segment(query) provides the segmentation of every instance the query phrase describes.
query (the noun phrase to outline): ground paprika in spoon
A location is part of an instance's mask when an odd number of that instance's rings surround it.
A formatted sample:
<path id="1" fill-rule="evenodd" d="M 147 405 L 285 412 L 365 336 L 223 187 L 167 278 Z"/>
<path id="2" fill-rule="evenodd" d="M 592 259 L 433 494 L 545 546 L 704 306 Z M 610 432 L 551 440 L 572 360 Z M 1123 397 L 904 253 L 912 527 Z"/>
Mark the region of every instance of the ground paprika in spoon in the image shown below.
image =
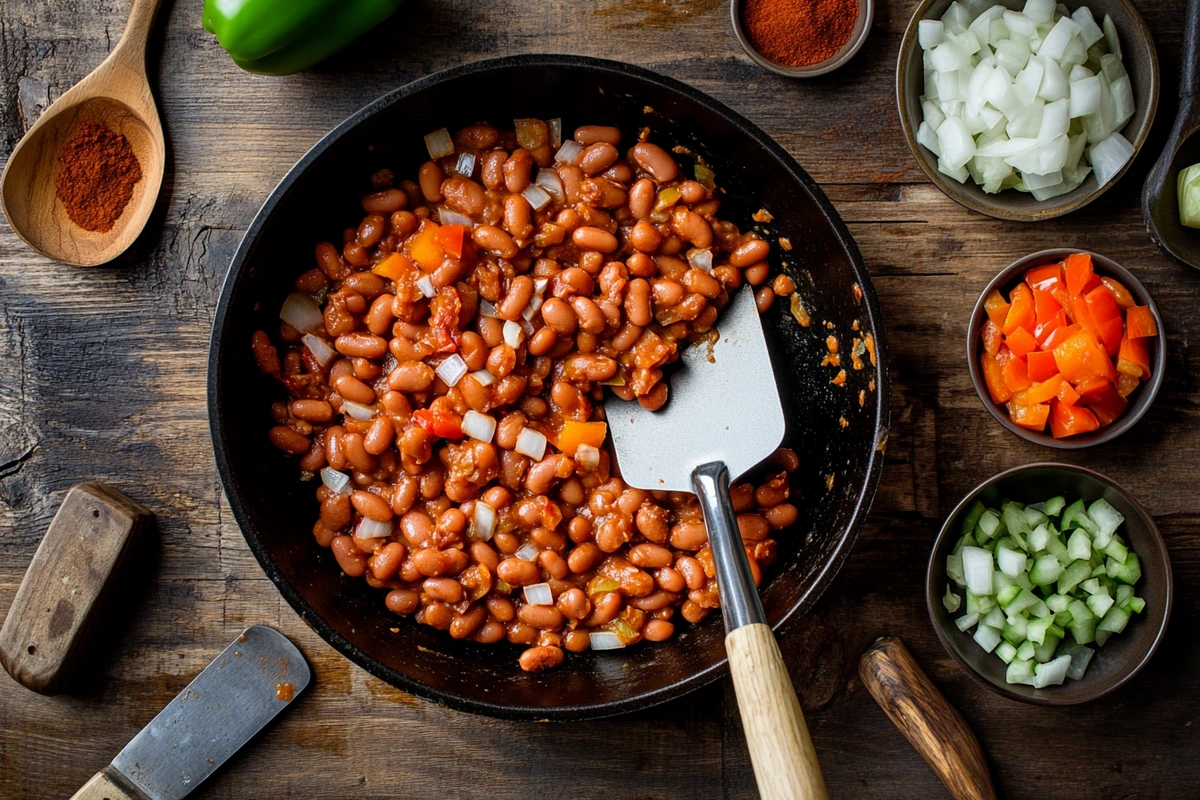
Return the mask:
<path id="1" fill-rule="evenodd" d="M 135 184 L 143 177 L 140 164 L 127 138 L 122 134 L 96 122 L 84 122 L 62 148 L 59 159 L 60 164 L 56 182 L 56 195 L 63 203 L 68 216 L 73 222 L 88 231 L 105 232 L 111 230 L 132 197 Z"/>
<path id="2" fill-rule="evenodd" d="M 794 67 L 814 65 L 835 56 L 849 40 L 858 16 L 858 0 L 745 0 L 742 10 L 743 27 L 753 47 L 765 58 L 783 66 Z"/>

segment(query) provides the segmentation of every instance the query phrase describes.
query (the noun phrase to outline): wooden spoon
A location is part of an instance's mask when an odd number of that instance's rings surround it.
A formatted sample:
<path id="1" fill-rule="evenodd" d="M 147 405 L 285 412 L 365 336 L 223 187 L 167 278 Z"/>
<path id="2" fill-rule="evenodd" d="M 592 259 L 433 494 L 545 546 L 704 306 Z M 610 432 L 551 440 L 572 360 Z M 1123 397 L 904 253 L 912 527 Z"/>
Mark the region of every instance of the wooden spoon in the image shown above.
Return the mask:
<path id="1" fill-rule="evenodd" d="M 1180 99 L 1178 115 L 1170 137 L 1145 184 L 1142 200 L 1144 221 L 1155 243 L 1167 254 L 1194 268 L 1200 269 L 1200 230 L 1185 227 L 1180 223 L 1177 184 L 1180 171 L 1200 161 L 1200 106 L 1194 97 L 1200 88 L 1200 0 L 1190 0 L 1184 22 L 1185 27 L 1181 68 Z"/>
<path id="2" fill-rule="evenodd" d="M 78 266 L 93 266 L 109 262 L 127 249 L 142 231 L 156 202 L 165 168 L 164 135 L 146 72 L 146 44 L 161 0 L 134 0 L 128 24 L 121 39 L 103 63 L 51 105 L 12 151 L 0 181 L 0 205 L 17 235 L 37 252 L 57 261 Z M 106 232 L 89 232 L 70 220 L 62 203 L 57 200 L 55 184 L 60 149 L 82 124 L 89 122 L 99 123 L 126 136 L 140 164 L 143 178 L 135 185 L 132 197 L 112 229 Z"/>

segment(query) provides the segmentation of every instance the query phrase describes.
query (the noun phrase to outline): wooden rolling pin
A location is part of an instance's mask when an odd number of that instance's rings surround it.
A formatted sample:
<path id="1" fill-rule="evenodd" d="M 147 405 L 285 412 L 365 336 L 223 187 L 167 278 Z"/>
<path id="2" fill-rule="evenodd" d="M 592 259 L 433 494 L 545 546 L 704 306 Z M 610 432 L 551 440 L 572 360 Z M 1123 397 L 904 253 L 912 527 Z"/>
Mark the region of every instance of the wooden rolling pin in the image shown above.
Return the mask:
<path id="1" fill-rule="evenodd" d="M 983 752 L 975 735 L 958 712 L 935 687 L 900 640 L 893 637 L 881 637 L 865 652 L 860 661 L 860 677 L 869 692 L 943 782 L 956 800 L 996 800 L 997 796 Z"/>

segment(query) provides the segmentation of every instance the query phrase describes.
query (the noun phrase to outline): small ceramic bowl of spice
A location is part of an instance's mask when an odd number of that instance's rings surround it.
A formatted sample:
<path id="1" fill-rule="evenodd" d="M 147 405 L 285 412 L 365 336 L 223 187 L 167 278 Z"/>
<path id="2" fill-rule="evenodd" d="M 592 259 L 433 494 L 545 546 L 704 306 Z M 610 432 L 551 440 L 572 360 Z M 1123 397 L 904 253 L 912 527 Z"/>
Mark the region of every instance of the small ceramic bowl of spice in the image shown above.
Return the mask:
<path id="1" fill-rule="evenodd" d="M 788 77 L 815 77 L 835 70 L 851 59 L 867 39 L 873 18 L 874 0 L 732 0 L 731 15 L 734 33 L 750 58 L 763 68 Z"/>

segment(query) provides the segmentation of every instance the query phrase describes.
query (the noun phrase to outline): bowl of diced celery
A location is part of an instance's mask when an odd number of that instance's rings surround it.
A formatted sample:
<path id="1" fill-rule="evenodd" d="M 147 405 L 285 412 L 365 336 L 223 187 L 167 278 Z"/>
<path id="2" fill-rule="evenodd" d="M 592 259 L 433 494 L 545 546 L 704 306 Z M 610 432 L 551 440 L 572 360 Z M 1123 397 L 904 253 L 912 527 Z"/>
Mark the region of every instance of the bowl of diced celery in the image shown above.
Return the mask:
<path id="1" fill-rule="evenodd" d="M 1149 135 L 1158 101 L 1159 77 L 1155 46 L 1142 17 L 1129 0 L 993 0 L 922 0 L 904 34 L 897 70 L 897 98 L 902 129 L 921 168 L 944 193 L 967 208 L 998 218 L 1021 221 L 1045 220 L 1077 210 L 1101 195 L 1125 173 Z"/>
<path id="2" fill-rule="evenodd" d="M 1012 699 L 1043 705 L 1068 705 L 1089 701 L 1110 693 L 1131 679 L 1151 658 L 1165 631 L 1171 607 L 1172 577 L 1167 549 L 1151 516 L 1129 493 L 1109 478 L 1087 469 L 1063 464 L 1038 463 L 1012 469 L 991 478 L 968 495 L 948 518 L 936 541 L 927 572 L 926 603 L 939 638 L 953 657 L 983 684 Z"/>

